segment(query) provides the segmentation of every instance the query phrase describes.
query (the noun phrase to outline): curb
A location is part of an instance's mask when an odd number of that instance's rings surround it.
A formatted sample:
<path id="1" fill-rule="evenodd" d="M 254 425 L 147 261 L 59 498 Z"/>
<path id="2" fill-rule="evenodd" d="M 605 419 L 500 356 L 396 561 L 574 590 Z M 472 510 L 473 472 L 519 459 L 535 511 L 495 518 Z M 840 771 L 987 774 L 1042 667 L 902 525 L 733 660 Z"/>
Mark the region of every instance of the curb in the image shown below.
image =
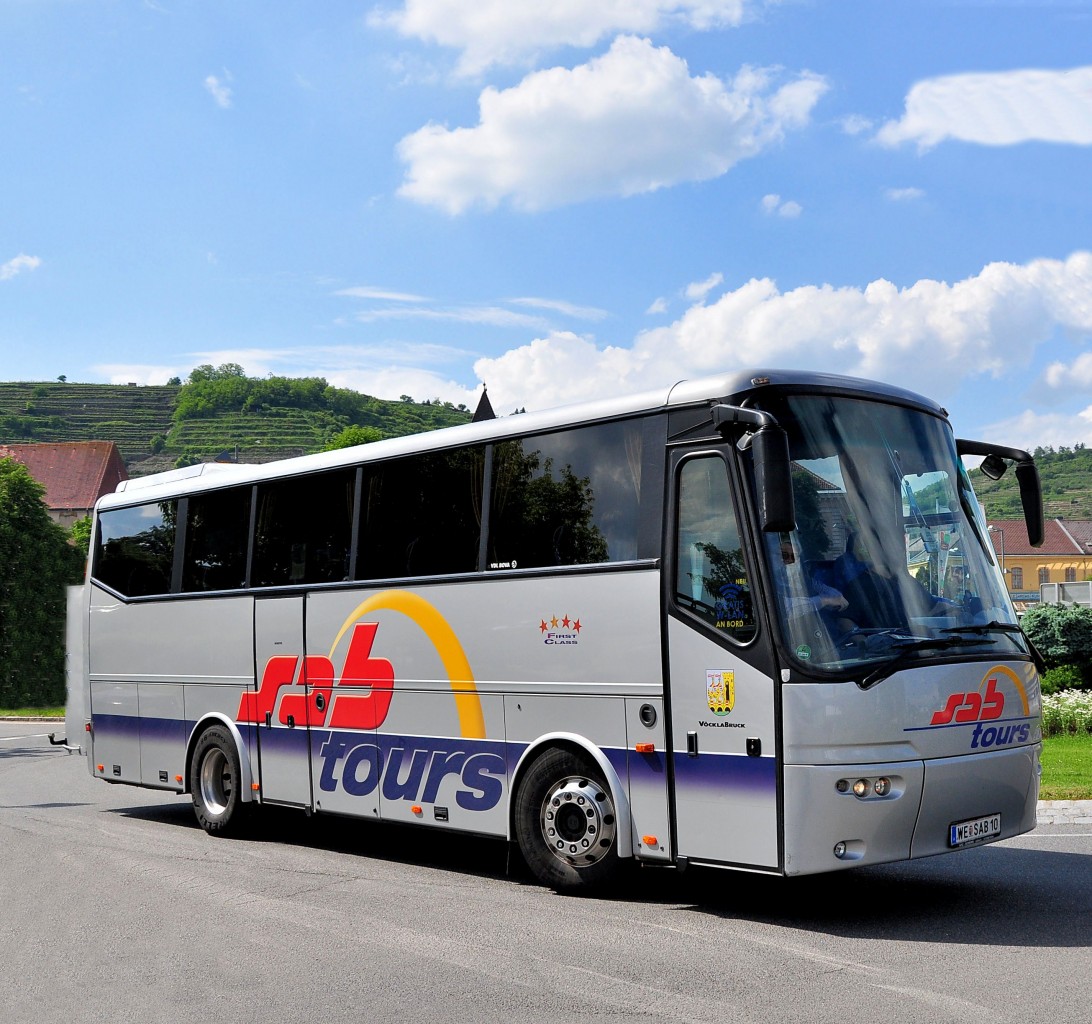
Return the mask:
<path id="1" fill-rule="evenodd" d="M 1051 800 L 1047 801 L 1039 801 L 1037 808 L 1037 821 L 1038 825 L 1055 824 L 1065 824 L 1092 825 L 1092 801 L 1084 800 Z"/>

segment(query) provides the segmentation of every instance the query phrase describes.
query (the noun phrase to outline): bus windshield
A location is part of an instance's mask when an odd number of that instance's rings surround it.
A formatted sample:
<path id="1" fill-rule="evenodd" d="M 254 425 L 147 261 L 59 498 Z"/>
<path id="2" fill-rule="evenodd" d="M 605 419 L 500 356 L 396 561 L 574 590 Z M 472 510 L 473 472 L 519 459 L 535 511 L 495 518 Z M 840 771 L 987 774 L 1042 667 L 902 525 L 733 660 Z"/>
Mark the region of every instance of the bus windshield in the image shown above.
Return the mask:
<path id="1" fill-rule="evenodd" d="M 773 584 L 773 595 L 789 654 L 799 662 L 828 671 L 849 671 L 861 665 L 913 665 L 924 659 L 981 651 L 995 657 L 1028 654 L 992 550 L 985 522 L 946 422 L 921 410 L 842 397 L 788 396 L 772 411 L 788 431 L 797 527 L 792 533 L 768 534 L 765 543 Z"/>

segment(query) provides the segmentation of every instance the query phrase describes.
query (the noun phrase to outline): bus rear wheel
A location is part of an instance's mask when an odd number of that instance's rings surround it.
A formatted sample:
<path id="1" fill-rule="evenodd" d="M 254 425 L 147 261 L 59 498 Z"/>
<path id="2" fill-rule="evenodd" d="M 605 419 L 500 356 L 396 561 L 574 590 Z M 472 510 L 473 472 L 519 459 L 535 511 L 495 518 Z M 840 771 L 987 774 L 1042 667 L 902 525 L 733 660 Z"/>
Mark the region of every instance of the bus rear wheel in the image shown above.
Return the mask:
<path id="1" fill-rule="evenodd" d="M 587 893 L 604 890 L 618 878 L 620 868 L 616 840 L 617 817 L 610 791 L 598 770 L 587 757 L 562 749 L 553 749 L 542 755 L 529 767 L 517 793 L 514 825 L 519 847 L 530 869 L 540 881 L 560 892 Z"/>
<path id="2" fill-rule="evenodd" d="M 208 834 L 222 836 L 239 834 L 252 805 L 243 801 L 241 790 L 241 765 L 235 742 L 228 730 L 221 726 L 212 726 L 202 733 L 196 744 L 190 766 L 190 786 L 196 818 Z"/>

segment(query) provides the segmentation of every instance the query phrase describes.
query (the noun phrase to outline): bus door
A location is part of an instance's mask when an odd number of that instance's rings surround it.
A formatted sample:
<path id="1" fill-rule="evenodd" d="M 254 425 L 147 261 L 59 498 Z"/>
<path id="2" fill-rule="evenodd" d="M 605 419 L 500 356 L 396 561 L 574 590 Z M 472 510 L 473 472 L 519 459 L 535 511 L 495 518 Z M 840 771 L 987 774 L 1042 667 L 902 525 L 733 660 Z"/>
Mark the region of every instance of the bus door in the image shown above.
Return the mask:
<path id="1" fill-rule="evenodd" d="M 263 802 L 311 807 L 311 786 L 304 648 L 304 598 L 299 596 L 256 597 L 255 604 L 255 677 L 258 690 L 255 714 L 259 756 L 259 776 Z"/>
<path id="2" fill-rule="evenodd" d="M 665 572 L 669 695 L 677 855 L 691 860 L 771 868 L 778 867 L 776 749 L 773 668 L 766 631 L 760 629 L 752 603 L 751 580 L 732 497 L 729 464 L 720 450 L 678 449 L 672 459 L 671 538 Z"/>

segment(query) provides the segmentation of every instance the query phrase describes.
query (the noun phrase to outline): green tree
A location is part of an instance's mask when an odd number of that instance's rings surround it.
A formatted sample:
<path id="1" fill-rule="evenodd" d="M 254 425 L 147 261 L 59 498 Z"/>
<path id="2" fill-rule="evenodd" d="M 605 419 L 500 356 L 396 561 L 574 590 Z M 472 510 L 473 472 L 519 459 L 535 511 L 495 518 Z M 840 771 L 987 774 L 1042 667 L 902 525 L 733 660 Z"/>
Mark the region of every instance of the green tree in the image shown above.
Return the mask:
<path id="1" fill-rule="evenodd" d="M 328 451 L 370 443 L 383 439 L 383 434 L 378 428 L 369 426 L 357 426 L 353 425 L 345 428 L 332 438 L 325 446 L 323 450 Z"/>
<path id="2" fill-rule="evenodd" d="M 1075 605 L 1062 605 L 1042 604 L 1027 610 L 1021 621 L 1022 627 L 1042 655 L 1049 669 L 1071 664 L 1079 668 L 1086 681 L 1092 677 L 1092 608 Z"/>
<path id="3" fill-rule="evenodd" d="M 69 532 L 69 541 L 85 558 L 89 555 L 92 521 L 91 515 L 87 515 L 73 522 Z"/>
<path id="4" fill-rule="evenodd" d="M 44 490 L 22 465 L 11 459 L 0 459 L 0 706 L 12 707 L 63 704 L 65 693 L 65 638 L 66 586 L 80 582 L 85 555 L 69 543 L 66 531 L 50 519 L 43 501 Z"/>

